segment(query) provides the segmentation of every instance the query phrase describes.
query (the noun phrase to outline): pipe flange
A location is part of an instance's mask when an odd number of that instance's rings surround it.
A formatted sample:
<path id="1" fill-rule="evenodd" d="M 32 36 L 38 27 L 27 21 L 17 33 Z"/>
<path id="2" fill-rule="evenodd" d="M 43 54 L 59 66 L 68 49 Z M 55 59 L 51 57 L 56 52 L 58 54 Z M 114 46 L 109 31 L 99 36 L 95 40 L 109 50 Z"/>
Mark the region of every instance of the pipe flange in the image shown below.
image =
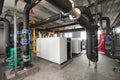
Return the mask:
<path id="1" fill-rule="evenodd" d="M 62 15 L 66 15 L 64 16 L 70 15 L 70 14 L 73 10 L 75 8 L 74 1 L 73 0 L 69 0 L 72 5 L 72 8 L 69 12 L 65 13 L 61 11 Z"/>
<path id="2" fill-rule="evenodd" d="M 72 5 L 72 9 L 67 13 L 60 12 L 63 14 L 61 15 L 69 15 L 70 20 L 76 20 L 80 18 L 81 14 L 81 12 L 79 8 L 75 8 L 75 5 L 73 0 L 69 0 Z"/>
<path id="3" fill-rule="evenodd" d="M 76 8 L 72 9 L 72 10 L 69 16 L 70 20 L 76 20 L 80 18 L 81 14 L 81 13 L 80 9 Z"/>

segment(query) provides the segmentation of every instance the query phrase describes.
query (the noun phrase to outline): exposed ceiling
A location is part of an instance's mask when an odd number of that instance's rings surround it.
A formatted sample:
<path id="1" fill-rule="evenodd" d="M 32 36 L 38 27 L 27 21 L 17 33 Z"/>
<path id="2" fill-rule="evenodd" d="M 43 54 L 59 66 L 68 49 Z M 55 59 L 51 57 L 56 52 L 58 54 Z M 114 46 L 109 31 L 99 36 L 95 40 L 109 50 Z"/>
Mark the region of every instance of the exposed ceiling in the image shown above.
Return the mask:
<path id="1" fill-rule="evenodd" d="M 120 0 L 98 0 L 99 6 L 101 6 L 102 10 L 103 17 L 104 16 L 109 17 L 111 21 L 111 26 L 120 26 Z M 60 13 L 60 10 L 59 10 L 44 0 L 42 2 L 37 5 L 37 6 L 33 8 L 34 14 L 31 14 L 31 19 L 35 19 L 39 21 L 42 19 L 44 19 L 50 16 L 52 16 L 56 14 Z M 94 4 L 95 0 L 74 0 L 75 4 L 75 6 L 85 6 L 90 8 L 92 13 L 94 13 Z M 4 9 L 4 11 L 9 10 L 7 9 L 13 10 L 14 6 L 14 1 L 16 0 L 5 0 Z M 18 12 L 21 17 L 23 17 L 23 11 L 25 4 L 26 3 L 24 3 L 20 1 L 19 1 L 17 5 Z M 51 26 L 63 24 L 66 22 L 70 22 L 70 20 L 68 19 L 62 19 L 57 21 L 56 21 L 52 23 L 46 25 L 44 26 L 49 26 L 47 25 Z"/>

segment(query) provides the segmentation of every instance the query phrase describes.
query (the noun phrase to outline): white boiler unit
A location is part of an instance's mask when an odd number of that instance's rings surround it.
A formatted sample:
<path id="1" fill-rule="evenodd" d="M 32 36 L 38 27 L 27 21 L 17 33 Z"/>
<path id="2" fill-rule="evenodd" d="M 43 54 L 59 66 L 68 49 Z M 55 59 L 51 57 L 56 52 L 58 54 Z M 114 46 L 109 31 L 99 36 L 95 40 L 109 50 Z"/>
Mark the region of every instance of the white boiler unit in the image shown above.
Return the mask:
<path id="1" fill-rule="evenodd" d="M 37 56 L 42 58 L 53 62 L 58 64 L 62 64 L 63 62 L 67 61 L 67 39 L 62 37 L 52 37 L 50 38 L 37 38 L 36 42 L 37 50 L 38 54 L 37 52 Z"/>
<path id="2" fill-rule="evenodd" d="M 81 41 L 80 40 L 75 38 L 76 39 L 72 39 L 72 53 L 79 54 L 81 51 Z"/>

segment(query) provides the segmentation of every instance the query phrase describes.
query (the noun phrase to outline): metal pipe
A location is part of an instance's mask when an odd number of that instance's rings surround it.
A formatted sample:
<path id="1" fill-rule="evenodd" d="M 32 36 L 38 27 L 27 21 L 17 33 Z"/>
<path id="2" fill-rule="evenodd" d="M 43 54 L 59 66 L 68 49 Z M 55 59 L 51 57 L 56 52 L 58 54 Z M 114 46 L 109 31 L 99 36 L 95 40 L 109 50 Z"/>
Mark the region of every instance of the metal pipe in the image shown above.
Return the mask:
<path id="1" fill-rule="evenodd" d="M 106 34 L 109 35 L 111 30 L 110 25 L 110 21 L 109 17 L 102 17 L 102 20 L 106 20 Z"/>
<path id="2" fill-rule="evenodd" d="M 55 26 L 50 28 L 44 29 L 47 30 L 53 30 L 54 29 L 66 27 L 78 24 L 78 22 L 73 22 L 71 23 L 66 24 Z"/>
<path id="3" fill-rule="evenodd" d="M 23 27 L 23 22 L 19 22 L 21 23 L 18 23 L 17 28 L 17 36 L 18 44 L 17 44 L 19 48 L 21 45 L 21 39 L 20 34 L 21 36 L 21 31 L 20 31 Z"/>
<path id="4" fill-rule="evenodd" d="M 25 6 L 24 11 L 24 18 L 23 22 L 24 20 L 22 34 L 23 34 L 22 45 L 23 59 L 24 65 L 23 63 L 24 67 L 28 67 L 29 65 L 29 55 L 28 57 L 29 53 L 29 36 L 28 32 L 29 24 L 29 13 L 30 9 L 31 9 L 35 6 L 41 1 L 39 0 L 31 0 L 31 3 L 27 3 Z"/>
<path id="5" fill-rule="evenodd" d="M 66 13 L 70 12 L 73 6 L 72 6 L 70 1 L 68 0 L 45 0 L 55 6 L 57 8 Z"/>
<path id="6" fill-rule="evenodd" d="M 95 0 L 95 22 L 97 25 L 98 21 L 98 14 L 97 16 L 98 10 L 98 0 Z"/>
<path id="7" fill-rule="evenodd" d="M 33 53 L 37 53 L 36 46 L 36 29 L 34 29 L 36 28 L 32 29 L 32 38 L 33 36 L 32 43 L 32 51 Z"/>
<path id="8" fill-rule="evenodd" d="M 17 75 L 17 17 L 16 4 L 14 7 L 14 61 L 15 69 L 14 67 L 15 71 L 15 78 Z"/>
<path id="9" fill-rule="evenodd" d="M 72 32 L 81 31 L 85 31 L 85 29 L 83 28 L 78 28 L 74 29 L 62 30 L 55 31 L 55 33 L 61 32 L 60 33 Z"/>
<path id="10" fill-rule="evenodd" d="M 92 14 L 89 8 L 88 7 L 80 6 L 75 7 L 79 9 L 80 9 L 81 13 L 85 15 L 89 18 L 89 22 L 92 22 L 93 24 L 94 20 Z"/>
<path id="11" fill-rule="evenodd" d="M 98 44 L 97 35 L 94 35 L 97 33 L 95 31 L 91 32 L 93 31 L 89 32 L 91 31 L 87 31 L 87 39 L 86 44 L 87 42 L 86 46 L 86 50 L 87 58 L 92 61 L 95 62 L 99 61 L 98 60 L 98 46 L 97 48 Z"/>
<path id="12" fill-rule="evenodd" d="M 55 15 L 42 20 L 40 22 L 36 22 L 36 24 L 31 25 L 31 28 L 35 28 L 41 25 L 42 25 L 55 21 L 59 19 L 68 17 L 70 15 L 64 15 L 60 13 L 61 14 L 57 14 Z"/>
<path id="13" fill-rule="evenodd" d="M 55 26 L 50 28 L 42 29 L 38 29 L 36 30 L 43 31 L 53 31 L 55 29 L 59 28 L 63 28 L 67 27 L 78 24 L 78 22 L 73 22 L 71 23 L 66 24 Z"/>
<path id="14" fill-rule="evenodd" d="M 4 0 L 0 0 L 0 16 L 2 14 L 3 4 L 4 4 Z"/>
<path id="15" fill-rule="evenodd" d="M 7 19 L 3 18 L 0 17 L 0 21 L 2 21 L 6 23 L 7 25 L 3 28 L 5 28 L 6 36 L 5 35 L 6 44 L 11 47 L 13 47 L 15 46 L 11 43 L 10 38 L 11 38 L 10 35 L 10 29 L 11 31 L 10 23 Z"/>

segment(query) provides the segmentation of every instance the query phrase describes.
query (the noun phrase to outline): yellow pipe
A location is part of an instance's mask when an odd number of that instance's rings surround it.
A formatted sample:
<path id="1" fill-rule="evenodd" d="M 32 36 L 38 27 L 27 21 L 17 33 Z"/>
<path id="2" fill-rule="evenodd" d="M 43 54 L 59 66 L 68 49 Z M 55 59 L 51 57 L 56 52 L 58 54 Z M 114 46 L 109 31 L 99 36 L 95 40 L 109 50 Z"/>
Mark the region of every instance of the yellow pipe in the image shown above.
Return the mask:
<path id="1" fill-rule="evenodd" d="M 36 30 L 34 29 L 32 29 L 33 40 L 32 41 L 32 49 L 33 53 L 34 53 L 38 52 L 36 50 Z"/>
<path id="2" fill-rule="evenodd" d="M 57 35 L 57 37 L 60 37 L 60 32 L 58 32 Z"/>
<path id="3" fill-rule="evenodd" d="M 49 31 L 50 37 L 53 37 L 54 33 L 55 32 L 50 32 Z"/>

